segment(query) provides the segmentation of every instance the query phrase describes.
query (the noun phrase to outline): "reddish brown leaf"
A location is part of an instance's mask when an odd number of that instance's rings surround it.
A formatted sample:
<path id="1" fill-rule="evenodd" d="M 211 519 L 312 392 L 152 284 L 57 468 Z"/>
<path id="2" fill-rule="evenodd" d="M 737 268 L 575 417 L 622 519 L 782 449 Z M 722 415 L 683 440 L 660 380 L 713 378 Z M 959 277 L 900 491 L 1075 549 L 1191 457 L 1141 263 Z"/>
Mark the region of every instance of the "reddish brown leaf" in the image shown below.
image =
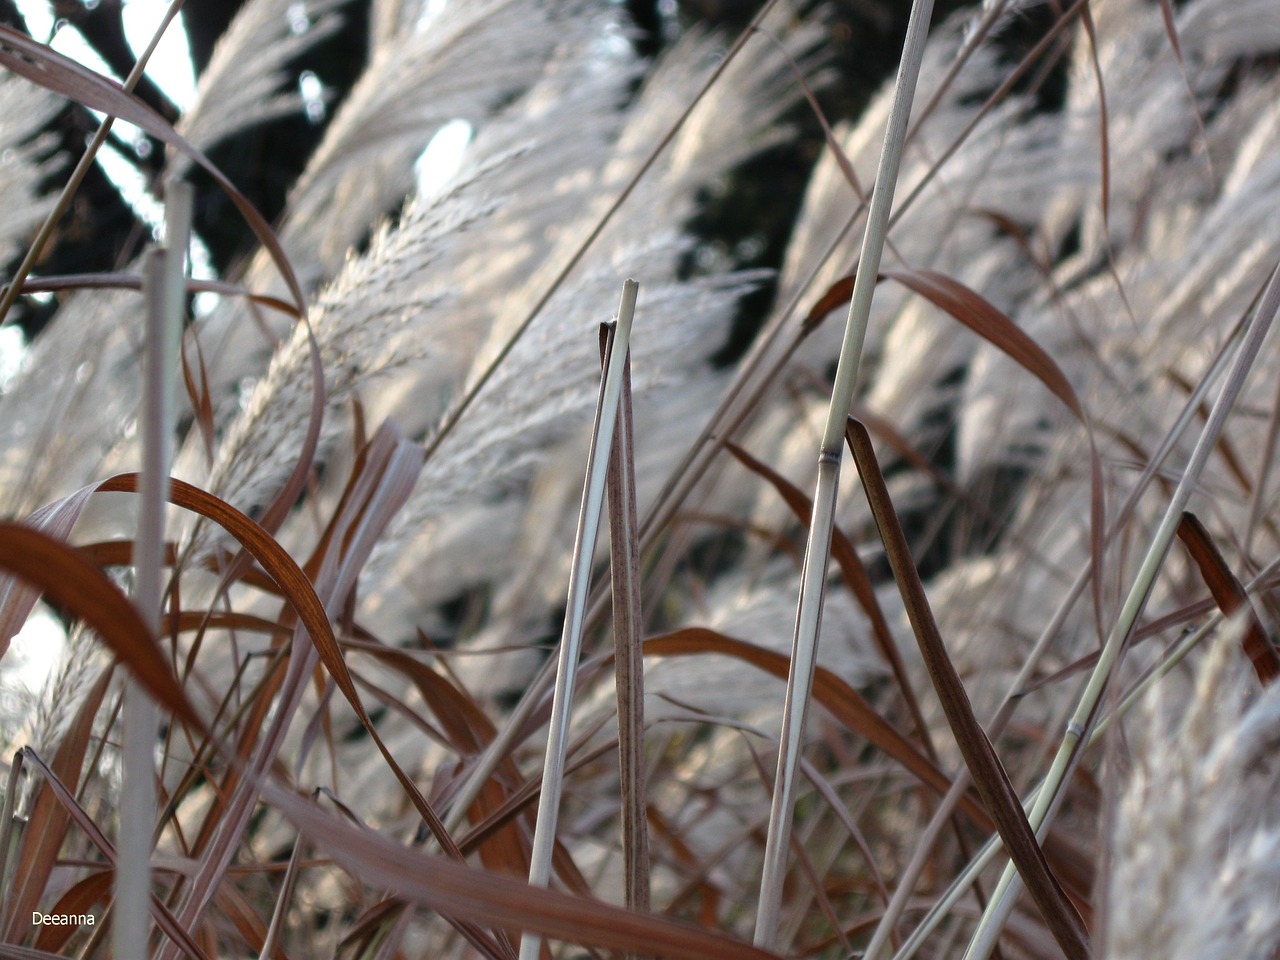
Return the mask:
<path id="1" fill-rule="evenodd" d="M 91 627 L 160 704 L 199 730 L 201 723 L 177 681 L 166 665 L 166 659 L 156 639 L 131 602 L 102 572 L 73 548 L 41 532 L 19 524 L 0 522 L 0 568 L 39 588 L 46 596 Z"/>
<path id="2" fill-rule="evenodd" d="M 1086 960 L 1090 955 L 1087 932 L 1082 920 L 1048 864 L 998 756 L 974 714 L 964 686 L 949 657 L 875 457 L 870 438 L 862 424 L 850 420 L 847 434 L 868 500 L 925 663 L 958 746 L 978 790 L 994 820 L 1005 846 L 1060 948 L 1072 960 Z"/>
<path id="3" fill-rule="evenodd" d="M 324 814 L 292 794 L 269 787 L 271 803 L 355 876 L 386 889 L 403 899 L 435 909 L 441 913 L 512 931 L 528 931 L 577 944 L 650 956 L 702 960 L 765 960 L 776 956 L 725 936 L 661 917 L 635 913 L 585 898 L 532 886 L 515 879 L 486 874 L 441 857 L 433 857 L 395 843 L 375 833 L 361 830 Z"/>
<path id="4" fill-rule="evenodd" d="M 943 795 L 950 787 L 950 779 L 932 763 L 902 734 L 880 716 L 861 694 L 834 673 L 820 666 L 815 671 L 812 697 L 849 729 L 864 737 L 899 763 L 923 783 Z M 789 673 L 789 656 L 704 628 L 686 628 L 645 640 L 645 653 L 649 656 L 674 656 L 716 654 L 731 656 L 785 681 Z M 993 823 L 983 808 L 969 797 L 961 800 L 962 809 L 984 828 L 993 829 Z"/>
<path id="5" fill-rule="evenodd" d="M 88 913 L 98 904 L 109 901 L 115 870 L 98 870 L 81 879 L 68 890 L 48 912 L 52 914 L 77 915 Z M 57 951 L 62 949 L 78 928 L 70 925 L 46 925 L 42 924 L 35 940 L 35 947 L 40 950 Z"/>
<path id="6" fill-rule="evenodd" d="M 1230 617 L 1242 612 L 1245 618 L 1245 630 L 1242 640 L 1243 649 L 1248 656 L 1262 685 L 1267 686 L 1280 675 L 1280 656 L 1270 641 L 1242 585 L 1231 571 L 1203 524 L 1191 512 L 1184 512 L 1177 532 L 1197 566 L 1213 597 L 1224 615 Z"/>
<path id="7" fill-rule="evenodd" d="M 30 930 L 32 912 L 38 906 L 70 823 L 70 814 L 58 803 L 51 785 L 45 783 L 40 789 L 23 834 L 21 850 L 14 875 L 15 887 L 5 895 L 9 912 L 4 938 L 14 942 L 24 939 Z M 60 778 L 74 787 L 78 784 L 93 726 L 110 682 L 112 671 L 108 668 L 90 689 L 54 754 L 52 768 Z"/>

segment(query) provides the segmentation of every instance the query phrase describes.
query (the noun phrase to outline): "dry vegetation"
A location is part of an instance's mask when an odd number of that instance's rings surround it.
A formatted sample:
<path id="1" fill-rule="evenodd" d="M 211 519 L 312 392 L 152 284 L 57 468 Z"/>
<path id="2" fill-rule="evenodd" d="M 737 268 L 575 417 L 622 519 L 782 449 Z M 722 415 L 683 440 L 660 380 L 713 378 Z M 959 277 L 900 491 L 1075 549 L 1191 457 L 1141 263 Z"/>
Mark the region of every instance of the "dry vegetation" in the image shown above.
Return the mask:
<path id="1" fill-rule="evenodd" d="M 736 38 L 690 33 L 648 65 L 633 53 L 617 6 L 564 0 L 374 1 L 368 70 L 334 113 L 275 230 L 241 203 L 261 247 L 184 321 L 175 403 L 138 399 L 159 340 L 143 324 L 181 304 L 180 258 L 151 253 L 113 276 L 26 279 L 27 291 L 57 287 L 58 310 L 0 396 L 0 503 L 0 566 L 37 587 L 70 626 L 65 653 L 44 689 L 23 691 L 12 655 L 0 664 L 9 763 L 0 840 L 0 958 L 119 956 L 130 941 L 154 957 L 516 957 L 601 956 L 1272 958 L 1280 944 L 1280 810 L 1276 782 L 1280 511 L 1272 469 L 1280 426 L 1280 356 L 1265 334 L 1280 305 L 1280 16 L 1273 0 L 1085 0 L 1072 4 L 994 0 L 930 27 L 901 162 L 877 167 L 900 78 L 827 138 L 751 349 L 728 365 L 721 351 L 741 299 L 769 278 L 698 257 L 688 223 L 742 161 L 791 135 L 785 116 L 830 79 L 822 13 L 768 3 L 761 30 Z M 37 133 L 64 96 L 135 122 L 166 143 L 169 174 L 188 175 L 220 141 L 297 103 L 286 65 L 344 14 L 342 3 L 250 0 L 224 36 L 189 111 L 174 124 L 10 30 L 0 34 L 0 255 L 19 256 L 55 204 L 38 186 L 61 163 Z M 801 578 L 824 606 L 815 675 L 792 678 L 804 751 L 779 746 Z M 858 373 L 850 426 L 832 388 L 858 257 L 871 301 L 863 342 L 844 351 Z M 432 135 L 456 117 L 475 129 L 459 170 L 443 187 L 417 184 L 413 164 Z M 871 183 L 897 179 L 886 244 L 862 247 Z M 0 597 L 1 651 L 35 609 L 36 592 L 9 581 Z M 640 282 L 628 353 L 608 319 L 627 276 Z M 824 418 L 850 446 L 813 497 Z M 32 925 L 32 913 L 94 915 L 94 925 Z M 1035 27 L 1023 60 L 1001 38 Z"/>

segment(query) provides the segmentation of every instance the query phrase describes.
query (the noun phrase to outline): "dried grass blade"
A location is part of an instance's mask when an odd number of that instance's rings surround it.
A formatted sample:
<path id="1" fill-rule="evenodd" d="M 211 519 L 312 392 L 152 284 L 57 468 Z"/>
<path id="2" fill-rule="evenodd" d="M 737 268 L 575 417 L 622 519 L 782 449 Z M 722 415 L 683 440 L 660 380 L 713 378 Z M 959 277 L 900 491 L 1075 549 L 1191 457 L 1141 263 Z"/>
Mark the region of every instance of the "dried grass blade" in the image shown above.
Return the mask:
<path id="1" fill-rule="evenodd" d="M 0 889 L 7 891 L 13 890 L 16 884 L 10 884 L 9 869 L 11 857 L 11 844 L 15 841 L 14 832 L 16 804 L 22 776 L 24 754 L 19 749 L 13 756 L 7 781 L 0 817 Z M 0 932 L 7 928 L 8 902 L 0 903 Z"/>
<path id="2" fill-rule="evenodd" d="M 533 886 L 546 886 L 550 876 L 564 771 L 565 752 L 585 617 L 593 552 L 599 527 L 606 476 L 622 394 L 623 374 L 639 287 L 633 279 L 625 281 L 606 368 L 603 376 L 589 452 L 588 468 L 580 510 L 569 583 L 567 607 L 559 651 L 540 798 L 528 882 Z M 537 935 L 526 935 L 521 943 L 520 960 L 537 960 L 541 941 Z"/>
<path id="3" fill-rule="evenodd" d="M 355 876 L 393 891 L 397 896 L 440 912 L 513 931 L 524 930 L 586 946 L 681 960 L 768 960 L 777 956 L 715 933 L 656 916 L 638 914 L 581 897 L 527 885 L 519 880 L 483 873 L 439 857 L 428 856 L 370 832 L 359 830 L 324 814 L 295 795 L 269 786 L 266 792 L 271 803 Z"/>
<path id="4" fill-rule="evenodd" d="M 166 659 L 154 636 L 133 605 L 102 572 L 73 548 L 42 533 L 19 524 L 0 522 L 0 568 L 36 586 L 56 603 L 86 622 L 144 685 L 152 696 L 177 716 L 197 729 L 201 729 L 201 722 L 172 673 L 165 667 Z"/>
<path id="5" fill-rule="evenodd" d="M 950 788 L 951 780 L 912 744 L 910 740 L 880 716 L 860 693 L 837 675 L 820 666 L 815 669 L 812 697 L 840 722 L 886 753 L 926 785 L 944 795 Z M 788 658 L 781 653 L 705 628 L 685 628 L 645 640 L 644 651 L 647 656 L 679 656 L 717 654 L 733 657 L 781 679 L 788 676 Z M 961 799 L 961 807 L 984 829 L 994 829 L 994 825 L 984 808 L 971 797 Z"/>
<path id="6" fill-rule="evenodd" d="M 11 944 L 0 943 L 0 960 L 64 960 L 63 955 L 51 953 L 38 949 L 23 947 Z"/>
<path id="7" fill-rule="evenodd" d="M 1178 524 L 1207 461 L 1218 444 L 1218 440 L 1280 308 L 1280 264 L 1272 272 L 1252 317 L 1248 322 L 1227 375 L 1133 583 L 1080 700 L 1028 818 L 1034 830 L 1040 831 L 1050 822 L 1063 786 L 1078 760 L 1080 743 L 1087 738 L 1097 707 L 1124 652 L 1164 562 Z M 1007 866 L 991 903 L 981 919 L 966 952 L 965 960 L 986 960 L 1013 908 L 1017 874 Z"/>
<path id="8" fill-rule="evenodd" d="M 845 585 L 859 602 L 871 623 L 873 637 L 900 690 L 919 737 L 936 763 L 920 706 L 869 576 L 853 543 L 839 526 L 833 524 L 831 552 L 840 568 Z M 770 467 L 731 441 L 726 441 L 725 448 L 746 467 L 772 485 L 801 523 L 807 524 L 811 521 L 812 503 L 802 491 Z"/>
<path id="9" fill-rule="evenodd" d="M 22 628 L 39 597 L 39 591 L 11 576 L 0 577 L 0 658 L 6 652 L 12 639 Z M 66 539 L 88 501 L 93 487 L 87 487 L 32 512 L 23 523 L 28 526 L 40 531 L 60 541 Z"/>
<path id="10" fill-rule="evenodd" d="M 28 760 L 42 771 L 57 801 L 110 863 L 115 864 L 116 852 L 105 835 L 49 766 L 30 748 L 25 748 Z M 153 894 L 150 899 L 150 910 L 160 928 L 170 939 L 177 948 L 194 960 L 210 960 L 190 934 L 181 926 L 166 905 Z"/>
<path id="11" fill-rule="evenodd" d="M 615 653 L 625 905 L 635 911 L 648 912 L 650 905 L 650 862 L 648 842 L 644 734 L 643 620 L 642 616 L 632 408 L 630 353 L 624 363 L 621 401 L 607 476 Z"/>
<path id="12" fill-rule="evenodd" d="M 44 891 L 70 822 L 70 814 L 56 801 L 52 786 L 46 782 L 39 792 L 24 831 L 14 873 L 14 886 L 6 889 L 7 916 L 5 920 L 4 940 L 15 941 L 25 939 L 31 928 L 30 917 Z M 78 785 L 94 721 L 100 709 L 111 679 L 112 671 L 108 668 L 90 689 L 54 754 L 52 768 L 62 780 L 74 786 Z M 11 794 L 6 797 L 6 806 L 13 800 Z M 23 750 L 20 754 L 24 761 L 28 754 Z"/>
<path id="13" fill-rule="evenodd" d="M 40 86 L 73 100 L 89 108 L 132 123 L 167 145 L 178 150 L 199 164 L 215 181 L 237 208 L 257 237 L 269 251 L 293 297 L 298 310 L 304 309 L 306 300 L 296 276 L 277 238 L 264 217 L 200 150 L 175 131 L 169 122 L 118 84 L 101 76 L 69 58 L 7 26 L 0 25 L 0 65 Z"/>
<path id="14" fill-rule="evenodd" d="M 792 647 L 792 659 L 784 703 L 777 770 L 768 825 L 754 940 L 755 945 L 772 949 L 776 941 L 793 815 L 793 805 L 807 709 L 811 695 L 842 452 L 843 428 L 854 397 L 875 283 L 885 243 L 910 114 L 934 5 L 932 0 L 913 0 L 893 97 L 871 201 L 828 413 L 818 456 L 819 470 L 803 567 Z"/>
<path id="15" fill-rule="evenodd" d="M 1089 444 L 1090 464 L 1090 520 L 1091 580 L 1097 628 L 1100 640 L 1105 633 L 1102 623 L 1102 583 L 1106 525 L 1102 469 L 1087 414 L 1078 396 L 1063 372 L 1050 355 L 1008 317 L 976 292 L 946 275 L 931 270 L 894 270 L 884 272 L 884 276 L 895 280 L 924 297 L 1007 355 L 1048 388 L 1075 416 L 1085 429 Z"/>
<path id="16" fill-rule="evenodd" d="M 0 325 L 4 324 L 24 282 L 43 255 L 56 226 L 94 162 L 114 123 L 114 116 L 109 114 L 101 122 L 62 189 L 52 208 L 41 225 L 9 283 L 0 292 Z M 172 20 L 180 10 L 183 0 L 171 0 L 145 49 L 137 58 L 121 88 L 126 94 L 131 93 L 143 76 L 147 64 Z"/>
<path id="17" fill-rule="evenodd" d="M 1280 675 L 1280 657 L 1268 638 L 1243 586 L 1231 571 L 1206 529 L 1194 514 L 1184 511 L 1176 532 L 1195 562 L 1213 597 L 1224 615 L 1229 618 L 1242 610 L 1245 618 L 1241 638 L 1243 649 L 1248 656 L 1262 685 L 1267 686 Z"/>
<path id="18" fill-rule="evenodd" d="M 295 840 L 270 923 L 265 933 L 259 953 L 259 960 L 274 960 L 283 954 L 278 945 L 300 867 L 304 845 L 299 835 Z"/>
<path id="19" fill-rule="evenodd" d="M 260 525 L 273 532 L 279 528 L 304 487 L 317 452 L 325 401 L 324 373 L 317 341 L 306 317 L 306 298 L 296 274 L 275 232 L 262 214 L 206 156 L 172 127 L 164 118 L 120 86 L 13 29 L 0 24 L 0 64 L 39 85 L 106 114 L 129 121 L 195 161 L 209 175 L 232 202 L 269 255 L 293 298 L 292 310 L 300 316 L 307 332 L 312 378 L 312 403 L 302 449 L 297 463 L 276 498 L 263 513 Z M 247 563 L 242 556 L 233 566 L 233 571 Z"/>
<path id="20" fill-rule="evenodd" d="M 878 464 L 869 436 L 862 424 L 850 418 L 847 436 L 869 503 L 925 663 L 962 756 L 1010 854 L 1056 941 L 1069 959 L 1086 960 L 1090 954 L 1085 926 L 1047 863 L 1009 779 L 981 725 L 977 721 L 963 685 L 947 653 Z"/>
<path id="21" fill-rule="evenodd" d="M 100 870 L 81 879 L 62 895 L 54 906 L 49 910 L 50 914 L 74 915 L 87 913 L 97 904 L 105 901 L 109 896 L 113 880 L 113 872 L 109 870 Z M 77 930 L 74 926 L 41 925 L 34 944 L 37 949 L 59 951 Z"/>

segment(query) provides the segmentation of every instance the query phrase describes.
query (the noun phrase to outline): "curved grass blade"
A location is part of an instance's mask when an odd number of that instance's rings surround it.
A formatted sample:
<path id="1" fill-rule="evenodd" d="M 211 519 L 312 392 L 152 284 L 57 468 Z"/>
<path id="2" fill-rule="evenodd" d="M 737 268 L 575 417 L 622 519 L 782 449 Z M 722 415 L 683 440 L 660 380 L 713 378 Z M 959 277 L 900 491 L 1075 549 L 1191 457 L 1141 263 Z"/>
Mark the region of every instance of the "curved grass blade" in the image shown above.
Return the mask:
<path id="1" fill-rule="evenodd" d="M 767 960 L 776 956 L 721 935 L 661 917 L 639 914 L 581 897 L 528 885 L 518 880 L 480 872 L 440 857 L 429 856 L 324 814 L 295 795 L 268 786 L 267 792 L 272 804 L 354 875 L 388 889 L 404 899 L 445 913 L 513 931 L 523 930 L 585 946 L 681 960 Z"/>
<path id="2" fill-rule="evenodd" d="M 70 823 L 70 813 L 56 801 L 52 787 L 47 782 L 39 791 L 24 831 L 12 887 L 6 889 L 5 901 L 8 911 L 5 921 L 4 940 L 21 941 L 30 931 L 32 914 L 45 890 Z M 101 708 L 113 671 L 109 667 L 90 689 L 54 754 L 52 768 L 59 778 L 75 787 L 79 784 L 94 720 Z M 25 760 L 26 752 L 19 755 Z"/>
<path id="3" fill-rule="evenodd" d="M 69 815 L 85 833 L 89 839 L 113 865 L 116 860 L 116 852 L 106 837 L 51 768 L 46 765 L 32 749 L 25 748 L 28 761 L 41 770 L 58 801 Z M 150 909 L 158 925 L 176 947 L 193 960 L 210 960 L 191 936 L 178 922 L 170 910 L 159 898 L 152 894 L 150 898 Z"/>
<path id="4" fill-rule="evenodd" d="M 95 631 L 156 700 L 185 722 L 200 730 L 202 724 L 173 675 L 166 667 L 167 660 L 155 637 L 134 606 L 102 572 L 73 548 L 45 534 L 20 524 L 0 521 L 0 568 L 37 587 L 55 603 L 82 620 Z"/>
<path id="5" fill-rule="evenodd" d="M 997 826 L 1002 839 L 1060 948 L 1070 960 L 1087 960 L 1090 954 L 1085 926 L 1046 861 L 1017 796 L 996 753 L 973 712 L 967 693 L 948 655 L 878 465 L 870 438 L 862 424 L 850 419 L 847 437 L 876 523 L 924 660 L 959 748 L 977 788 Z"/>

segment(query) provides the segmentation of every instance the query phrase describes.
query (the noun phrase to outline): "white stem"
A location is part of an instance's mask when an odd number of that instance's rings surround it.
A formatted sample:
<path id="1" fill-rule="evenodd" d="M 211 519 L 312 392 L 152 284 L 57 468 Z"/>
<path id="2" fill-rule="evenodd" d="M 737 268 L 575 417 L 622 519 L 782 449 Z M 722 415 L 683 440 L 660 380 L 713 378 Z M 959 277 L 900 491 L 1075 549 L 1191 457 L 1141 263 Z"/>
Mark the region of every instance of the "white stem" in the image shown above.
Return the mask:
<path id="1" fill-rule="evenodd" d="M 786 867 L 805 718 L 811 694 L 841 460 L 845 425 L 854 395 L 871 304 L 885 240 L 916 85 L 933 8 L 933 0 L 914 0 L 874 188 L 829 410 L 819 456 L 819 470 L 804 561 L 780 740 L 780 750 L 769 821 L 754 942 L 757 947 L 773 949 L 776 938 Z"/>
<path id="2" fill-rule="evenodd" d="M 545 887 L 549 882 L 563 781 L 564 764 L 578 662 L 581 649 L 593 554 L 601 518 L 608 464 L 621 400 L 623 374 L 638 291 L 638 283 L 628 279 L 624 285 L 589 455 L 589 465 L 582 500 L 569 583 L 567 608 L 559 651 L 542 784 L 533 843 L 529 879 L 531 885 Z M 527 932 L 521 941 L 520 960 L 538 960 L 542 937 Z"/>
<path id="3" fill-rule="evenodd" d="M 174 422 L 176 371 L 185 297 L 184 266 L 190 232 L 193 192 L 189 184 L 171 180 L 166 189 L 166 249 L 149 251 L 145 264 L 144 285 L 146 313 L 142 402 L 138 417 L 142 451 L 142 468 L 139 480 L 137 534 L 135 540 L 135 604 L 153 632 L 160 634 L 164 562 L 164 527 Z M 151 854 L 157 811 L 154 753 L 159 724 L 158 708 L 138 682 L 128 682 L 123 712 L 122 753 L 123 775 L 112 931 L 114 957 L 146 958 L 150 936 Z"/>

